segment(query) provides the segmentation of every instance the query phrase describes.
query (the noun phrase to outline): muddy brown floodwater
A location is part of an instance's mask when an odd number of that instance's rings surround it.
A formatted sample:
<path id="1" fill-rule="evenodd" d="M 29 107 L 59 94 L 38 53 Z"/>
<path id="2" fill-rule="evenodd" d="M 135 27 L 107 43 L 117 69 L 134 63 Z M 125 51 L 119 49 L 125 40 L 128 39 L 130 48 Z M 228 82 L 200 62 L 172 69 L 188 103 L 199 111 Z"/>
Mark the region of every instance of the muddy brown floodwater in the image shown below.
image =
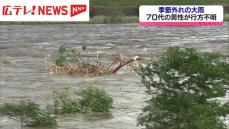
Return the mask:
<path id="1" fill-rule="evenodd" d="M 85 89 L 89 86 L 93 85 L 104 88 L 112 97 L 114 101 L 114 109 L 109 113 L 101 113 L 81 114 L 61 116 L 58 117 L 58 125 L 57 129 L 140 129 L 141 127 L 136 126 L 136 119 L 142 108 L 146 105 L 144 101 L 148 99 L 145 88 L 141 83 L 140 77 L 133 72 L 130 72 L 124 69 L 120 71 L 115 75 L 102 76 L 89 78 L 76 76 L 50 76 L 44 66 L 44 55 L 50 55 L 56 57 L 57 50 L 62 43 L 66 46 L 80 48 L 83 43 L 89 47 L 91 54 L 94 54 L 98 51 L 110 55 L 114 53 L 120 53 L 124 55 L 131 56 L 139 55 L 144 56 L 155 56 L 169 46 L 178 45 L 182 47 L 194 47 L 201 51 L 211 51 L 229 54 L 229 47 L 228 34 L 229 23 L 227 22 L 224 26 L 210 27 L 141 27 L 136 24 L 127 24 L 123 25 L 117 24 L 112 25 L 80 24 L 67 24 L 45 25 L 0 25 L 0 59 L 5 59 L 14 60 L 16 64 L 1 64 L 0 69 L 0 103 L 18 102 L 19 100 L 30 99 L 44 106 L 53 103 L 52 92 L 63 88 L 67 86 L 77 90 Z M 20 124 L 4 116 L 0 116 L 0 129 L 20 129 Z"/>

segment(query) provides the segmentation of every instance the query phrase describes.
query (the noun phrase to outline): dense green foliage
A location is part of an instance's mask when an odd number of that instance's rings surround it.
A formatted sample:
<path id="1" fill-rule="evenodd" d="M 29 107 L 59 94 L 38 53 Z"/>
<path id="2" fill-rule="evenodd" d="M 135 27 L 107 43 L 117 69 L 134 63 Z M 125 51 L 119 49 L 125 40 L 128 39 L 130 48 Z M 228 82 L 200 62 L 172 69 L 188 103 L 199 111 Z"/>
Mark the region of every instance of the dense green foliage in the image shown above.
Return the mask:
<path id="1" fill-rule="evenodd" d="M 228 0 L 196 0 L 92 0 L 90 1 L 92 6 L 115 6 L 115 5 L 119 6 L 123 6 L 138 5 L 150 5 L 148 4 L 155 5 L 194 5 L 192 4 L 200 5 L 217 4 L 229 4 Z"/>
<path id="2" fill-rule="evenodd" d="M 92 111 L 97 112 L 105 112 L 109 111 L 110 108 L 112 108 L 112 98 L 108 96 L 104 89 L 100 89 L 95 87 L 90 87 L 87 89 L 82 91 L 80 95 L 81 97 L 80 102 L 83 107 L 87 107 L 91 109 Z"/>
<path id="3" fill-rule="evenodd" d="M 68 88 L 66 88 L 66 89 L 60 92 L 54 92 L 54 99 L 55 97 L 54 105 L 55 113 L 59 114 L 60 113 L 68 113 L 66 114 L 73 113 L 82 112 L 82 110 L 81 106 L 79 102 L 75 97 L 74 99 L 74 93 Z"/>
<path id="4" fill-rule="evenodd" d="M 11 104 L 7 103 L 0 106 L 0 113 L 3 115 L 7 115 L 11 118 L 16 120 L 20 122 L 22 127 L 25 125 L 27 126 L 36 127 L 46 127 L 55 126 L 57 123 L 54 117 L 50 115 L 50 113 L 45 111 L 45 110 L 40 109 L 39 105 L 31 101 L 23 101 L 18 104 Z"/>
<path id="5" fill-rule="evenodd" d="M 228 57 L 215 53 L 200 53 L 193 49 L 187 49 L 183 51 L 177 47 L 171 47 L 156 61 L 153 64 L 141 65 L 137 71 L 142 78 L 142 81 L 147 89 L 147 93 L 152 96 L 148 106 L 143 109 L 143 113 L 138 117 L 139 124 L 146 127 L 146 129 L 225 129 L 227 128 L 222 119 L 229 114 L 229 103 L 221 103 L 214 98 L 219 97 L 223 97 L 225 96 L 229 86 L 229 70 Z"/>
<path id="6" fill-rule="evenodd" d="M 107 112 L 112 106 L 112 98 L 108 96 L 105 90 L 94 87 L 89 87 L 89 88 L 80 92 L 78 97 L 73 91 L 68 88 L 67 88 L 64 90 L 59 92 L 55 92 L 54 95 L 55 100 L 54 105 L 55 113 L 74 113 L 91 112 L 89 111 L 98 112 Z"/>
<path id="7" fill-rule="evenodd" d="M 71 63 L 75 63 L 79 65 L 80 62 L 84 64 L 89 62 L 84 62 L 85 59 L 83 57 L 84 55 L 87 61 L 89 60 L 89 59 L 87 51 L 87 47 L 86 45 L 82 45 L 81 50 L 82 48 L 82 52 L 78 51 L 74 48 L 67 48 L 63 45 L 61 45 L 58 51 L 58 57 L 55 61 L 55 63 L 56 65 L 61 67 L 65 67 Z"/>
<path id="8" fill-rule="evenodd" d="M 61 46 L 60 47 L 58 51 L 58 59 L 56 59 L 56 65 L 60 66 L 61 67 L 65 67 L 67 64 L 67 56 L 66 49 L 63 45 Z"/>
<path id="9" fill-rule="evenodd" d="M 68 88 L 66 88 L 62 91 L 56 92 L 54 92 L 54 97 L 55 101 L 53 106 L 49 106 L 49 110 L 53 111 L 53 107 L 56 114 L 64 114 L 81 113 L 92 112 L 90 111 L 97 112 L 107 112 L 112 106 L 112 98 L 108 96 L 105 90 L 94 87 L 89 87 L 88 89 L 81 91 L 77 96 L 75 92 Z M 18 104 L 4 103 L 6 104 L 0 105 L 0 115 L 6 115 L 13 119 L 18 121 L 21 123 L 21 127 L 27 126 L 34 127 L 53 127 L 57 125 L 57 122 L 55 118 L 47 111 L 43 109 L 41 109 L 39 105 L 29 100 L 27 101 L 22 101 Z"/>

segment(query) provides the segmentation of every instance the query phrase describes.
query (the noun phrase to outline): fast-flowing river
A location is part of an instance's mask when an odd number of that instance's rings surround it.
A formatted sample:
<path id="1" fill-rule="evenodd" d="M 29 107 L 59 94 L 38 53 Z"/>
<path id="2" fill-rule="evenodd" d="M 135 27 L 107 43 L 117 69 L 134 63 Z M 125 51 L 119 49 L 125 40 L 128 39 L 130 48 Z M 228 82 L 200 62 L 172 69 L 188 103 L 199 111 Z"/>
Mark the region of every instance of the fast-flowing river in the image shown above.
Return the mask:
<path id="1" fill-rule="evenodd" d="M 61 116 L 58 117 L 58 125 L 57 129 L 141 129 L 137 125 L 136 119 L 142 108 L 146 105 L 145 101 L 149 98 L 145 92 L 145 87 L 141 82 L 141 78 L 135 72 L 131 72 L 124 69 L 120 71 L 115 75 L 111 75 L 96 77 L 62 76 L 50 76 L 47 71 L 44 64 L 44 56 L 49 55 L 54 58 L 60 45 L 64 45 L 67 47 L 72 47 L 80 49 L 82 44 L 87 45 L 91 55 L 95 55 L 98 51 L 108 56 L 117 53 L 127 56 L 134 56 L 155 57 L 167 48 L 167 47 L 177 45 L 181 47 L 191 47 L 196 48 L 200 51 L 211 51 L 229 54 L 229 23 L 227 22 L 224 26 L 202 27 L 141 27 L 136 24 L 115 24 L 111 25 L 81 24 L 59 24 L 37 25 L 0 25 L 0 59 L 5 59 L 14 60 L 16 64 L 1 64 L 0 69 L 0 104 L 5 103 L 12 103 L 27 99 L 31 99 L 44 107 L 48 104 L 53 104 L 52 92 L 55 90 L 60 90 L 65 87 L 71 87 L 76 90 L 81 90 L 93 85 L 104 88 L 114 100 L 113 108 L 110 113 L 101 113 L 81 114 Z M 4 116 L 0 116 L 0 129 L 20 129 L 20 124 Z"/>

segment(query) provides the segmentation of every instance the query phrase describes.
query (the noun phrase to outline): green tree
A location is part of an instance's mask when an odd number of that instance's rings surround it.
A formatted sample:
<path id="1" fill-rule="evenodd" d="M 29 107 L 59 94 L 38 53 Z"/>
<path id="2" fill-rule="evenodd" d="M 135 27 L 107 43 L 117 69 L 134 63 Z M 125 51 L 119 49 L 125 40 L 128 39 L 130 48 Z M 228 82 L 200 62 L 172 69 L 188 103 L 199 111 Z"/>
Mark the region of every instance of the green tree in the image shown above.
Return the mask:
<path id="1" fill-rule="evenodd" d="M 218 101 L 214 98 L 225 96 L 229 86 L 229 70 L 228 57 L 215 53 L 198 53 L 195 49 L 189 48 L 183 51 L 178 47 L 170 47 L 158 60 L 151 64 L 144 65 L 140 65 L 137 71 L 142 78 L 142 83 L 146 86 L 148 94 L 153 97 L 149 100 L 149 105 L 144 108 L 138 119 L 139 124 L 147 129 L 225 129 L 227 128 L 222 119 L 229 114 L 229 106 L 228 102 L 224 103 Z"/>

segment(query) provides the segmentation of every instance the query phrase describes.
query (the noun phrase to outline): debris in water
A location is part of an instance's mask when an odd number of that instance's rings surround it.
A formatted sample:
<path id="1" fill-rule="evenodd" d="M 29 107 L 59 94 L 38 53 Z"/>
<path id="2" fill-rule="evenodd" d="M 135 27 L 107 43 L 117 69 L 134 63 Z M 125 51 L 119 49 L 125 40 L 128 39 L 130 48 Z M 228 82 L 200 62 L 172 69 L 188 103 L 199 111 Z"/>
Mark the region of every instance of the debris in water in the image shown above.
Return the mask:
<path id="1" fill-rule="evenodd" d="M 117 73 L 119 70 L 125 66 L 129 66 L 127 67 L 132 70 L 136 65 L 138 60 L 142 60 L 144 58 L 136 56 L 134 57 L 126 57 L 119 55 L 113 55 L 113 59 L 112 59 L 111 63 L 105 64 L 101 62 L 97 59 L 96 63 L 88 63 L 84 62 L 70 63 L 66 66 L 62 67 L 57 65 L 51 61 L 50 57 L 46 56 L 45 59 L 45 63 L 50 75 L 55 74 L 65 74 L 74 75 L 87 76 L 91 77 L 92 76 L 96 76 L 113 74 Z"/>
<path id="2" fill-rule="evenodd" d="M 17 63 L 13 60 L 9 59 L 0 59 L 0 64 L 15 64 Z"/>

